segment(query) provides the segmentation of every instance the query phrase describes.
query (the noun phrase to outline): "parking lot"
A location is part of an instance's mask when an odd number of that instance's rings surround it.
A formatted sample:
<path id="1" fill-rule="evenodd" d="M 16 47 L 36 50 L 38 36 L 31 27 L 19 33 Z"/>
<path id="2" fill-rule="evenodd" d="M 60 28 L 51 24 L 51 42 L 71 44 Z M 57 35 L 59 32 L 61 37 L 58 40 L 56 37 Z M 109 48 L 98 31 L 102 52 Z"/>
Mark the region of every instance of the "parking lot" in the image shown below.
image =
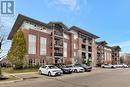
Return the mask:
<path id="1" fill-rule="evenodd" d="M 100 68 L 96 69 L 92 69 L 94 70 L 92 72 L 76 73 L 70 74 L 66 74 L 62 76 L 53 77 L 49 77 L 44 75 L 40 75 L 36 73 L 34 74 L 21 74 L 17 76 L 25 77 L 30 76 L 34 77 L 34 76 L 38 78 L 28 78 L 18 82 L 5 84 L 0 84 L 0 87 L 130 87 L 130 76 L 129 78 L 130 74 L 130 69 L 128 68 L 109 69 L 105 69 Z"/>

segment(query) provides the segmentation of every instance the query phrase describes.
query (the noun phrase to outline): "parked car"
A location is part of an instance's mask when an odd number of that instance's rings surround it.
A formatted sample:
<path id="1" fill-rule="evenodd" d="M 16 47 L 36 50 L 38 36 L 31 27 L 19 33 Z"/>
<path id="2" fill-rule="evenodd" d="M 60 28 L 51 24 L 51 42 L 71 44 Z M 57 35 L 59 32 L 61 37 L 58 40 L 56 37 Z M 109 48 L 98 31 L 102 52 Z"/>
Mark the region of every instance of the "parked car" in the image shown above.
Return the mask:
<path id="1" fill-rule="evenodd" d="M 114 66 L 117 68 L 128 68 L 129 66 L 125 64 L 118 64 Z"/>
<path id="2" fill-rule="evenodd" d="M 67 65 L 61 64 L 55 64 L 55 66 L 56 66 L 62 70 L 63 72 L 63 74 L 71 74 L 72 73 L 72 69 L 71 69 L 67 67 L 65 66 Z"/>
<path id="3" fill-rule="evenodd" d="M 116 68 L 116 66 L 111 64 L 102 64 L 101 67 L 104 68 Z"/>
<path id="4" fill-rule="evenodd" d="M 88 72 L 92 71 L 92 66 L 88 66 L 85 64 L 75 64 L 75 66 L 78 66 L 84 68 L 84 70 Z"/>
<path id="5" fill-rule="evenodd" d="M 130 64 L 128 64 L 128 68 L 130 68 Z"/>
<path id="6" fill-rule="evenodd" d="M 57 67 L 53 65 L 44 65 L 40 67 L 38 72 L 40 73 L 38 74 L 44 74 L 50 76 L 62 75 L 63 73 L 63 71 Z"/>
<path id="7" fill-rule="evenodd" d="M 120 64 L 114 65 L 116 68 L 122 68 L 124 67 Z"/>
<path id="8" fill-rule="evenodd" d="M 123 68 L 128 68 L 129 66 L 125 64 L 122 64 Z"/>
<path id="9" fill-rule="evenodd" d="M 84 72 L 85 71 L 84 68 L 78 66 L 72 65 L 67 65 L 65 66 L 71 69 L 72 69 L 73 72 Z"/>

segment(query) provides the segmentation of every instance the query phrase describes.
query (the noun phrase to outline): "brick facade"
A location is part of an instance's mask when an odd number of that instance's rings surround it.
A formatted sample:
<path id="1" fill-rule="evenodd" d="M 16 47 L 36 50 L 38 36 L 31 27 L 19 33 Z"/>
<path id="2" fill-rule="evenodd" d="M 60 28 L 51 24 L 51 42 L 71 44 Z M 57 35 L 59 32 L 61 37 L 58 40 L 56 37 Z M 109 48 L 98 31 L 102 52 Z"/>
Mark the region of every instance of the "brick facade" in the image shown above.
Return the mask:
<path id="1" fill-rule="evenodd" d="M 78 27 L 74 26 L 73 26 L 69 28 L 66 26 L 61 22 L 54 22 L 44 23 L 39 21 L 19 14 L 14 25 L 8 37 L 9 41 L 10 40 L 13 38 L 13 34 L 19 29 L 20 29 L 23 31 L 26 41 L 28 53 L 25 55 L 25 59 L 27 63 L 38 64 L 49 64 L 62 63 L 66 64 L 77 63 L 87 63 L 88 61 L 92 62 L 91 64 L 95 67 L 98 61 L 97 54 L 98 50 L 97 49 L 97 45 L 95 40 L 99 37 Z M 115 52 L 114 50 L 111 52 Z M 114 58 L 115 60 L 115 55 Z M 110 60 L 109 61 L 110 63 Z"/>

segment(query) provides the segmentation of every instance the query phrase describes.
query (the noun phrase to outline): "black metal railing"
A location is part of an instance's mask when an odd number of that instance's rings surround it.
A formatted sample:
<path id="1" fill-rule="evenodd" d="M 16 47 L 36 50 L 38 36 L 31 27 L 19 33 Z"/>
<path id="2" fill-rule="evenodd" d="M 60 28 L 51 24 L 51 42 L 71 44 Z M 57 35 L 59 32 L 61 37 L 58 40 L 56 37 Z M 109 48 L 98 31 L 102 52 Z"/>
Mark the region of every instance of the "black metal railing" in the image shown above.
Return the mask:
<path id="1" fill-rule="evenodd" d="M 63 54 L 61 53 L 54 53 L 55 56 L 63 56 Z"/>

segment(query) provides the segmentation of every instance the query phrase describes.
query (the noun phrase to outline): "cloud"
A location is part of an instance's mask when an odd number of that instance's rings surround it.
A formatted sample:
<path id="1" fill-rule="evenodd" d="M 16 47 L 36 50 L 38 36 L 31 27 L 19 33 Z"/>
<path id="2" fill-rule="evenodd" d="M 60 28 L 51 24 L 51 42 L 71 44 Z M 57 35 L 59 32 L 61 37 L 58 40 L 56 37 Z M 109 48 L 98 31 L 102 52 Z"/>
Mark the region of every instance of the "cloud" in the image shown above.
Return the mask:
<path id="1" fill-rule="evenodd" d="M 13 27 L 12 26 L 14 22 L 14 17 L 9 17 L 1 16 L 0 18 L 2 25 L 9 27 Z"/>
<path id="2" fill-rule="evenodd" d="M 5 37 L 5 38 L 2 44 L 2 49 L 0 51 L 2 50 L 2 53 L 0 53 L 0 58 L 8 53 L 8 51 L 10 48 L 11 42 L 7 40 L 7 37 L 9 33 L 10 32 L 13 25 L 16 17 L 14 16 L 0 16 L 0 26 L 3 26 L 1 27 L 0 28 L 0 35 L 4 35 Z"/>
<path id="3" fill-rule="evenodd" d="M 10 16 L 12 17 L 8 16 L 0 16 L 0 26 L 1 26 L 0 30 L 0 34 L 6 34 L 7 35 L 10 31 L 14 23 L 15 19 L 15 17 Z"/>
<path id="4" fill-rule="evenodd" d="M 122 47 L 130 47 L 130 40 L 126 41 L 125 41 L 113 44 L 114 45 L 118 45 Z"/>
<path id="5" fill-rule="evenodd" d="M 123 52 L 127 53 L 128 51 L 130 54 L 130 40 L 126 40 L 128 41 L 125 41 L 117 43 L 112 44 L 112 46 L 117 45 L 119 45 L 121 47 L 122 51 Z"/>
<path id="6" fill-rule="evenodd" d="M 55 4 L 58 5 L 63 5 L 67 7 L 71 10 L 73 11 L 77 11 L 81 9 L 80 8 L 79 4 L 77 0 L 55 0 Z"/>

